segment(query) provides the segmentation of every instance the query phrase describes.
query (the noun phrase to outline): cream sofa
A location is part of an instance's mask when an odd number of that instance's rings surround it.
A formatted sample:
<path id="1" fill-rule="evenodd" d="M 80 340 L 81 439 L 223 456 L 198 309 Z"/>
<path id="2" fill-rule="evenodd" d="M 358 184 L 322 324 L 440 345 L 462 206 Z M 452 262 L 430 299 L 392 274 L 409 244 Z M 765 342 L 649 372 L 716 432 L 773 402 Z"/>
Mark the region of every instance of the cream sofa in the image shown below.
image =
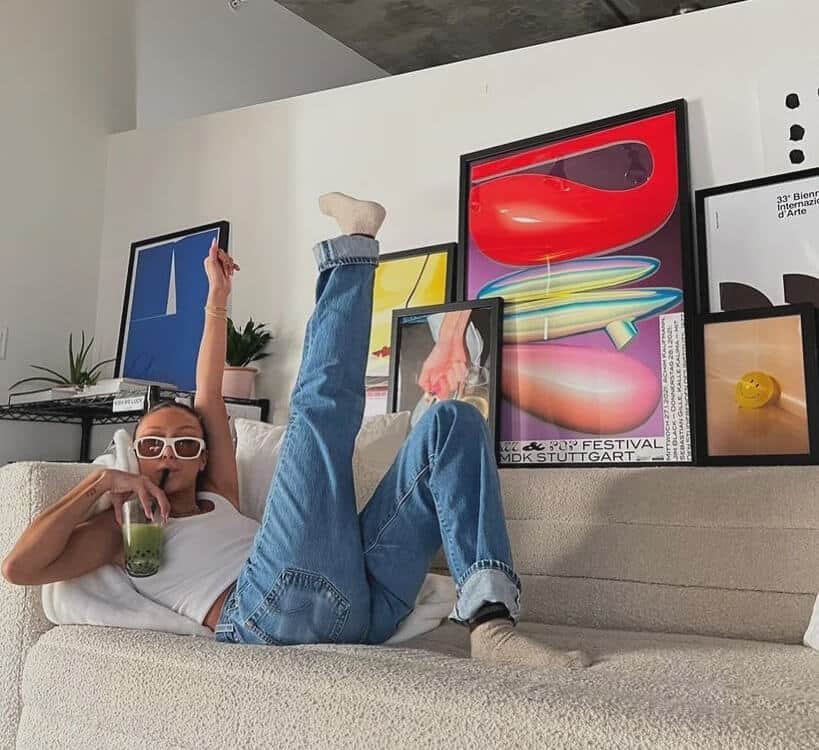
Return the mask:
<path id="1" fill-rule="evenodd" d="M 39 589 L 14 587 L 0 579 L 0 747 L 30 750 L 49 748 L 354 748 L 819 748 L 819 654 L 799 645 L 819 587 L 819 468 L 733 470 L 654 468 L 643 470 L 512 470 L 503 472 L 505 506 L 516 566 L 523 580 L 523 631 L 557 646 L 587 648 L 597 662 L 585 671 L 489 665 L 469 660 L 466 630 L 450 623 L 399 647 L 313 645 L 283 648 L 225 645 L 203 638 L 83 626 L 52 626 L 43 617 Z M 4 556 L 31 518 L 90 470 L 82 465 L 19 463 L 0 469 L 0 556 Z M 445 570 L 441 555 L 433 569 Z"/>

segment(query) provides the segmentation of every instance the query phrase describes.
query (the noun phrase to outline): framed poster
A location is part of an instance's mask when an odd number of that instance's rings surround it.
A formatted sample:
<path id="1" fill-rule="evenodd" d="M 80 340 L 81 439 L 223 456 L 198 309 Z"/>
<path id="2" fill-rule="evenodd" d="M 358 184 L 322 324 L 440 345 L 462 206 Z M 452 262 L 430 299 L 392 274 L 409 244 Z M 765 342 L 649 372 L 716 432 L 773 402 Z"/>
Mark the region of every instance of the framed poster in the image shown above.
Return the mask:
<path id="1" fill-rule="evenodd" d="M 817 409 L 819 405 L 819 364 L 817 360 L 816 311 L 811 304 L 802 304 L 705 315 L 698 321 L 695 333 L 698 389 L 703 402 L 697 413 L 699 421 L 699 458 L 701 463 L 716 465 L 755 465 L 816 463 L 819 456 Z"/>
<path id="2" fill-rule="evenodd" d="M 130 252 L 116 362 L 116 376 L 173 384 L 182 390 L 194 390 L 197 357 L 204 324 L 204 307 L 207 300 L 208 282 L 204 267 L 204 262 L 214 237 L 221 249 L 228 251 L 229 225 L 226 220 L 214 223 L 133 243 Z"/>
<path id="3" fill-rule="evenodd" d="M 391 412 L 411 411 L 410 423 L 413 428 L 432 405 L 439 401 L 454 399 L 472 404 L 485 418 L 494 450 L 499 396 L 499 353 L 502 300 L 497 298 L 394 311 L 392 319 L 392 351 L 389 402 Z"/>
<path id="4" fill-rule="evenodd" d="M 819 168 L 697 191 L 698 260 L 702 312 L 718 312 L 810 302 L 819 308 Z"/>
<path id="5" fill-rule="evenodd" d="M 369 352 L 365 379 L 366 397 L 365 416 L 388 413 L 388 395 L 393 311 L 415 307 L 442 304 L 454 300 L 456 246 L 454 242 L 381 255 L 376 271 L 373 292 L 373 308 Z"/>
<path id="6" fill-rule="evenodd" d="M 461 160 L 459 291 L 464 299 L 504 298 L 500 423 L 500 463 L 504 466 L 625 465 L 692 462 L 687 328 L 696 303 L 688 173 L 686 103 L 682 100 L 463 156 Z"/>

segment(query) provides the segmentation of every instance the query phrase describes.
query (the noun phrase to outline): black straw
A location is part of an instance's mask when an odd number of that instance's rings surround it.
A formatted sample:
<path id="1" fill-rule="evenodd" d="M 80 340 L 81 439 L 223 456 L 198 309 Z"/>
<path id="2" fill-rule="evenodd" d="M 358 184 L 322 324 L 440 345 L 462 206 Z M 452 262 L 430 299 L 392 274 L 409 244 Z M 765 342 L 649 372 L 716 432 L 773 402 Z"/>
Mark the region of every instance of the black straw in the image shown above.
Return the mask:
<path id="1" fill-rule="evenodd" d="M 166 468 L 167 469 L 162 470 L 158 487 L 164 491 L 164 487 L 169 476 L 170 470 Z M 156 500 L 152 500 L 152 512 L 156 508 L 158 504 Z"/>

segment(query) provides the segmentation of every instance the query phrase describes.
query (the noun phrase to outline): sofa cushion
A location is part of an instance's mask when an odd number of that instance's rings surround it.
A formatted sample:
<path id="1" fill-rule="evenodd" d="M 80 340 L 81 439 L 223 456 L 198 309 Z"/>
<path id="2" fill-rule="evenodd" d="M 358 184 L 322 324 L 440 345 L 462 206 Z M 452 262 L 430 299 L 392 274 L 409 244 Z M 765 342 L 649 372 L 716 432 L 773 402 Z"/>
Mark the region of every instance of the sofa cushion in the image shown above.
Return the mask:
<path id="1" fill-rule="evenodd" d="M 819 587 L 819 467 L 730 468 L 672 467 L 636 469 L 509 469 L 501 471 L 504 508 L 516 571 L 522 579 L 522 618 L 527 620 L 589 627 L 654 630 L 801 643 L 808 625 Z M 443 554 L 432 565 L 436 572 L 446 571 Z"/>
<path id="2" fill-rule="evenodd" d="M 42 608 L 40 587 L 25 587 L 10 585 L 0 575 L 0 749 L 13 747 L 20 706 L 20 684 L 27 651 L 44 632 L 53 626 L 46 618 Z M 55 472 L 55 464 L 32 462 L 20 462 L 3 467 L 0 471 L 0 506 L 2 513 L 0 524 L 0 561 L 6 557 L 25 529 L 35 517 L 83 479 L 93 469 L 89 465 L 61 464 Z"/>
<path id="3" fill-rule="evenodd" d="M 360 431 L 357 437 L 353 458 L 353 467 L 357 506 L 359 510 L 364 508 L 383 477 L 391 467 L 406 440 L 410 427 L 410 412 L 399 412 L 388 414 L 365 417 Z"/>
<path id="4" fill-rule="evenodd" d="M 269 488 L 274 475 L 286 427 L 238 418 L 235 422 L 236 436 L 236 454 L 242 512 L 260 522 L 263 516 Z M 357 437 L 353 458 L 354 479 L 358 507 L 362 509 L 373 493 L 378 483 L 390 467 L 404 442 L 409 430 L 409 412 L 397 413 L 365 417 Z"/>
<path id="5" fill-rule="evenodd" d="M 487 664 L 466 659 L 466 630 L 450 623 L 401 647 L 334 645 L 271 647 L 220 644 L 201 638 L 80 626 L 61 626 L 46 633 L 30 651 L 23 683 L 24 705 L 17 750 L 121 748 L 316 748 L 578 747 L 655 748 L 815 748 L 819 746 L 819 657 L 803 647 L 734 640 L 576 629 L 521 623 L 522 631 L 560 648 L 584 646 L 598 662 L 588 670 L 575 671 Z"/>

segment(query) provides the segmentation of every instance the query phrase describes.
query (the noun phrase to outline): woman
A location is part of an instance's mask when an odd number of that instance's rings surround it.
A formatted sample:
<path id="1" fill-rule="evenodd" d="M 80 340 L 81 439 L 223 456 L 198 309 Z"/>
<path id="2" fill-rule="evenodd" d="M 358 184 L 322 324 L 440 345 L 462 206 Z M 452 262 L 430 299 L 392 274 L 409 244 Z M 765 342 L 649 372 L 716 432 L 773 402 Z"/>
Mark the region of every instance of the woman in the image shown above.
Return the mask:
<path id="1" fill-rule="evenodd" d="M 236 264 L 214 245 L 205 263 L 210 289 L 198 365 L 194 411 L 175 404 L 161 404 L 145 415 L 134 432 L 140 472 L 137 476 L 113 470 L 96 471 L 32 522 L 4 562 L 3 574 L 12 584 L 35 585 L 77 577 L 108 563 L 124 566 L 120 524 L 122 502 L 136 493 L 148 510 L 155 500 L 166 522 L 166 559 L 156 576 L 131 579 L 139 591 L 210 628 L 219 642 L 281 645 L 307 643 L 384 643 L 411 611 L 433 557 L 444 546 L 459 598 L 449 619 L 470 627 L 472 657 L 516 663 L 585 666 L 589 659 L 581 652 L 559 653 L 521 635 L 513 629 L 519 617 L 520 581 L 513 570 L 496 469 L 484 419 L 472 406 L 452 401 L 439 402 L 418 424 L 363 512 L 356 512 L 351 455 L 364 410 L 364 379 L 378 243 L 374 238 L 386 215 L 382 206 L 336 193 L 321 198 L 321 210 L 337 220 L 344 234 L 314 247 L 319 271 L 315 309 L 307 327 L 301 367 L 291 398 L 291 413 L 261 525 L 240 514 L 236 463 L 220 386 L 226 347 L 226 308 Z M 94 501 L 106 490 L 114 495 L 113 507 L 82 523 Z M 164 470 L 170 470 L 163 490 L 157 485 Z"/>

